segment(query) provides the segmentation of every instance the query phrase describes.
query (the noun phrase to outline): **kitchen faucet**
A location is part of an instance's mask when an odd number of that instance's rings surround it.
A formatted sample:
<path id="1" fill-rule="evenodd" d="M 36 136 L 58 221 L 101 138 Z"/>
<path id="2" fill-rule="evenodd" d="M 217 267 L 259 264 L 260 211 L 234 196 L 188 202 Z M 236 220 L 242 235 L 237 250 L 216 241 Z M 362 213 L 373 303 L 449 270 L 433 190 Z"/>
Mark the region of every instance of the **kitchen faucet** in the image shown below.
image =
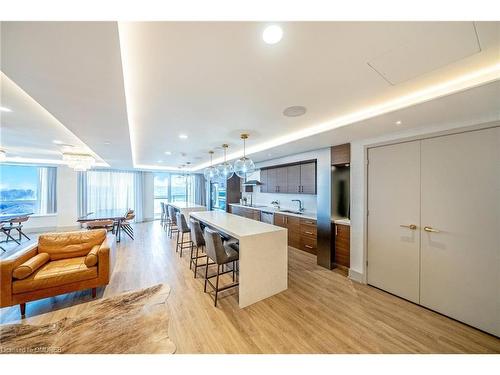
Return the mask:
<path id="1" fill-rule="evenodd" d="M 275 206 L 275 208 L 279 210 L 280 209 L 280 205 L 278 204 L 280 204 L 278 200 L 275 200 L 270 203 L 274 206 Z"/>
<path id="2" fill-rule="evenodd" d="M 292 202 L 298 202 L 299 204 L 299 212 L 303 212 L 304 210 L 304 208 L 301 200 L 297 199 L 293 199 Z"/>

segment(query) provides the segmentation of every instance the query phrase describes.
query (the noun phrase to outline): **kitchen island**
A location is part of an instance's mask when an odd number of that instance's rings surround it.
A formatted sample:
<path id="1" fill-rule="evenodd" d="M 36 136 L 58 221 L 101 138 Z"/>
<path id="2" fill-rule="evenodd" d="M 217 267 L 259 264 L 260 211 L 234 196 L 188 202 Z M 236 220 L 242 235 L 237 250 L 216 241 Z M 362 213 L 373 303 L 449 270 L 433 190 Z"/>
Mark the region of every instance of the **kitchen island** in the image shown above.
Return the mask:
<path id="1" fill-rule="evenodd" d="M 239 241 L 239 307 L 243 308 L 287 289 L 288 263 L 287 229 L 220 211 L 206 211 L 204 212 L 191 212 L 191 216 L 209 227 L 236 239 Z"/>
<path id="2" fill-rule="evenodd" d="M 172 206 L 183 214 L 184 214 L 186 221 L 190 220 L 189 219 L 190 212 L 206 211 L 206 207 L 202 205 L 195 204 L 190 202 L 181 201 L 179 202 L 173 202 L 168 204 Z"/>

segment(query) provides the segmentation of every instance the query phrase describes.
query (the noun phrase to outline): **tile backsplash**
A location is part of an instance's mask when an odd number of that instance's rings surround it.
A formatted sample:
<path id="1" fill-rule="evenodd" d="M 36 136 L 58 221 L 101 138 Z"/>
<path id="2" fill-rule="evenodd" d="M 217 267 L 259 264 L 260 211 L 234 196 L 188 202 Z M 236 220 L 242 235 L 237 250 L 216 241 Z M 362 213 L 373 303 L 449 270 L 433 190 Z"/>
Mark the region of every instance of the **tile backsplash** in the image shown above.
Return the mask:
<path id="1" fill-rule="evenodd" d="M 298 209 L 298 202 L 292 202 L 293 199 L 297 199 L 301 200 L 306 211 L 311 212 L 317 212 L 317 196 L 308 194 L 291 194 L 269 193 L 261 193 L 259 185 L 252 188 L 254 189 L 253 193 L 244 192 L 244 186 L 242 190 L 242 197 L 246 197 L 249 203 L 251 195 L 253 204 L 270 206 L 272 201 L 277 200 L 280 202 L 280 207 L 287 209 Z M 255 179 L 260 181 L 260 170 L 258 170 L 250 176 L 248 176 L 248 180 L 252 180 Z"/>

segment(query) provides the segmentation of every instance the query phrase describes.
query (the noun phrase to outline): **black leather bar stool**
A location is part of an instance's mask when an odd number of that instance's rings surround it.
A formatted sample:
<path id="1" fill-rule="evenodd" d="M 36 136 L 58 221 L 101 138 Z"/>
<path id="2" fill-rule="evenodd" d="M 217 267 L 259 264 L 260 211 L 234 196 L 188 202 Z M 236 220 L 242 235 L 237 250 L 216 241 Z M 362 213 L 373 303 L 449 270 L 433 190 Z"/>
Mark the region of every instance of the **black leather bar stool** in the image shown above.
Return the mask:
<path id="1" fill-rule="evenodd" d="M 236 263 L 239 259 L 239 253 L 227 244 L 223 244 L 222 239 L 219 233 L 208 228 L 205 228 L 204 235 L 206 246 L 206 253 L 209 259 L 211 259 L 217 266 L 217 271 L 216 275 L 208 276 L 208 261 L 205 267 L 205 281 L 204 292 L 207 292 L 207 284 L 210 285 L 215 292 L 214 305 L 217 307 L 218 293 L 222 291 L 239 285 L 239 283 L 235 282 L 236 274 Z M 233 283 L 219 288 L 219 281 L 220 275 L 232 272 Z M 221 272 L 221 267 L 230 263 L 232 263 L 232 268 L 233 269 Z M 214 286 L 209 279 L 216 278 L 216 283 Z"/>
<path id="2" fill-rule="evenodd" d="M 200 222 L 192 218 L 189 221 L 190 230 L 191 232 L 191 239 L 192 243 L 190 261 L 190 269 L 193 269 L 194 277 L 195 279 L 197 275 L 197 269 L 200 267 L 205 267 L 207 262 L 209 262 L 209 265 L 216 263 L 210 262 L 206 254 L 200 254 L 200 248 L 202 252 L 204 252 L 205 242 L 202 229 L 201 228 Z M 199 259 L 205 259 L 205 262 L 201 264 L 197 263 Z M 193 251 L 196 247 L 196 252 Z"/>
<path id="3" fill-rule="evenodd" d="M 186 222 L 185 215 L 180 212 L 176 212 L 177 232 L 177 239 L 176 252 L 180 250 L 180 257 L 182 257 L 182 253 L 183 249 L 193 248 L 192 247 L 191 237 L 186 241 L 185 238 L 185 234 L 188 234 L 190 236 L 190 229 Z"/>
<path id="4" fill-rule="evenodd" d="M 173 232 L 178 233 L 178 230 L 176 216 L 176 212 L 174 207 L 168 204 L 167 208 L 168 214 L 170 221 L 168 227 L 168 234 L 171 239 L 172 237 Z"/>

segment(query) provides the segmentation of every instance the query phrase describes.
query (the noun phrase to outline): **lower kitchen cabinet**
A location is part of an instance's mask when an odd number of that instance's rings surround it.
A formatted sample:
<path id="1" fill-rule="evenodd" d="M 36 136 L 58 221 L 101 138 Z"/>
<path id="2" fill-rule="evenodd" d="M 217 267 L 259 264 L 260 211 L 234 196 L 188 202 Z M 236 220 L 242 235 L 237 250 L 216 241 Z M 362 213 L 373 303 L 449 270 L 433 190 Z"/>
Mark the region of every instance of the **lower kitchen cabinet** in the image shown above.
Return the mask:
<path id="1" fill-rule="evenodd" d="M 230 213 L 240 216 L 255 220 L 260 221 L 260 211 L 258 210 L 253 209 L 239 206 L 230 206 Z"/>
<path id="2" fill-rule="evenodd" d="M 288 245 L 295 248 L 314 254 L 317 254 L 317 226 L 315 220 L 302 218 L 281 214 L 274 214 L 274 224 L 288 229 Z"/>
<path id="3" fill-rule="evenodd" d="M 350 226 L 346 225 L 338 224 L 332 224 L 335 235 L 335 261 L 336 265 L 345 267 L 350 268 Z"/>

